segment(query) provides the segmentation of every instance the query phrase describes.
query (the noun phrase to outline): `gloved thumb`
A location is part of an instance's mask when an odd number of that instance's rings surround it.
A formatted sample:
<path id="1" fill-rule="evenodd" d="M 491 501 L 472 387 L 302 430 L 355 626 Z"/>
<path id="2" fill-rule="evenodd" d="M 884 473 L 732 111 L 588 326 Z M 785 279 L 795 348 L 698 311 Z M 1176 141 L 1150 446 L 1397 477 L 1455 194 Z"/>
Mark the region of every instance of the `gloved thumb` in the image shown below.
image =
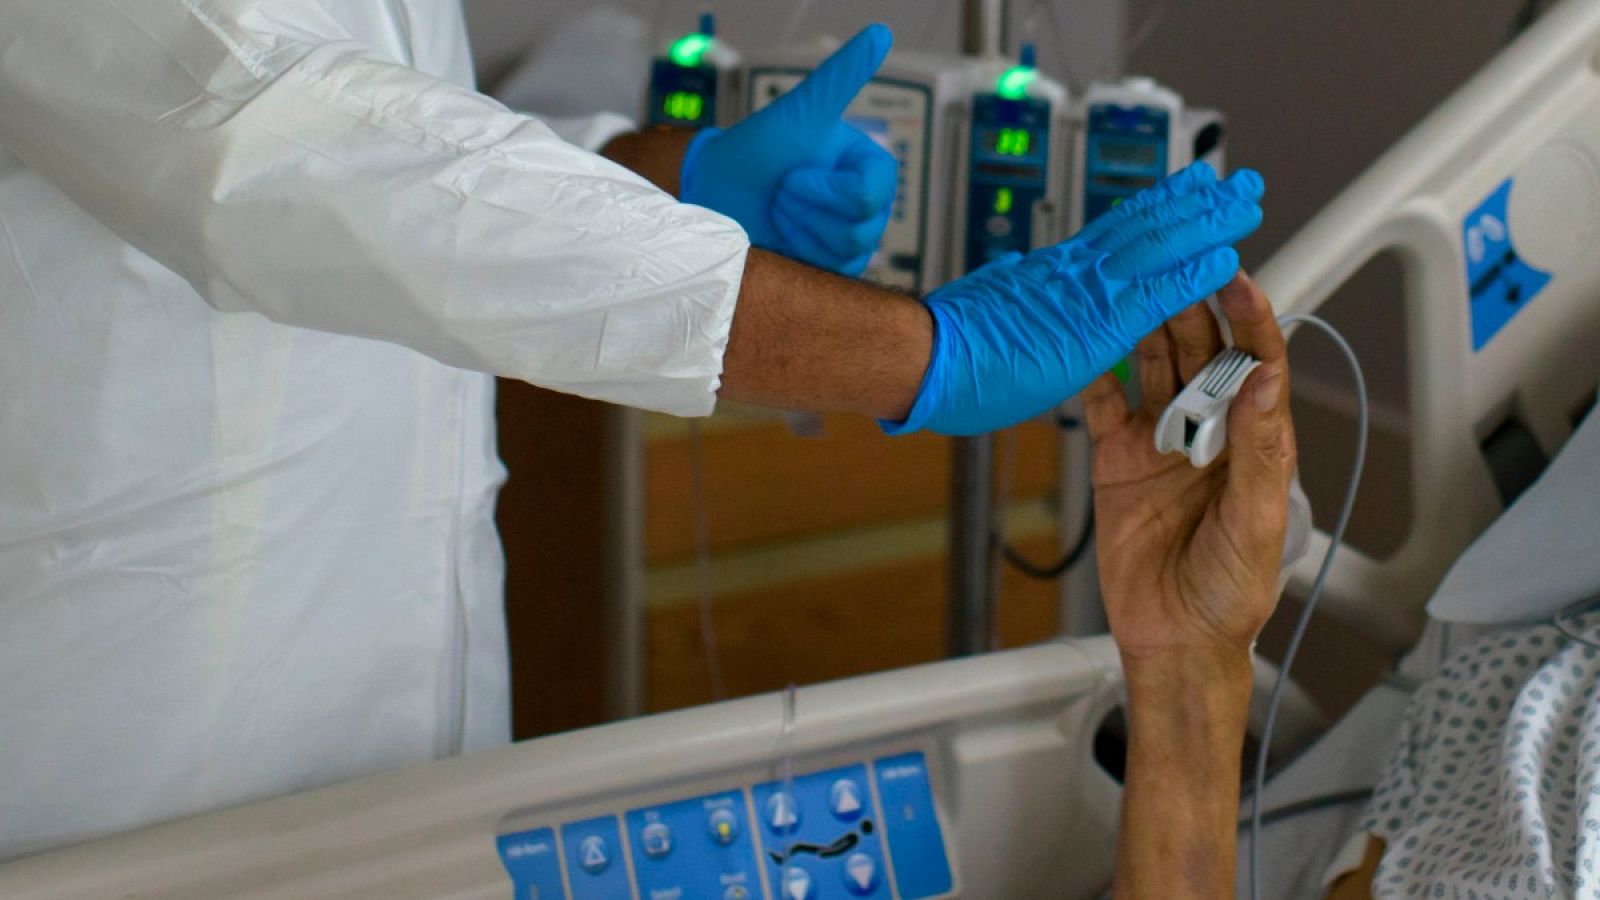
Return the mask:
<path id="1" fill-rule="evenodd" d="M 839 121 L 848 107 L 881 66 L 893 44 L 893 34 L 887 26 L 875 24 L 864 29 L 826 60 L 794 89 L 774 103 L 772 108 L 781 112 L 793 127 L 805 132 L 819 132 Z"/>
<path id="2" fill-rule="evenodd" d="M 854 136 L 841 154 L 834 167 L 804 166 L 792 170 L 785 176 L 783 190 L 794 198 L 844 218 L 855 220 L 879 215 L 895 201 L 898 161 L 869 138 L 844 125 L 839 128 Z"/>

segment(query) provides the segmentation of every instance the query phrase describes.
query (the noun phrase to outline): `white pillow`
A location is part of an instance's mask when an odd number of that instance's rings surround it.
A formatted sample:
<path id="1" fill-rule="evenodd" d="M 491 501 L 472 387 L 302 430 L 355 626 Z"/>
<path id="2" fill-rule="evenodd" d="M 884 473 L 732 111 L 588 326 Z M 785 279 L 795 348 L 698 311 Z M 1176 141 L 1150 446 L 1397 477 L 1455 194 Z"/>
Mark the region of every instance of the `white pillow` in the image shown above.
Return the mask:
<path id="1" fill-rule="evenodd" d="M 1456 562 L 1427 607 L 1435 619 L 1459 623 L 1502 625 L 1548 621 L 1568 606 L 1600 595 L 1600 413 L 1589 416 L 1542 475 Z"/>

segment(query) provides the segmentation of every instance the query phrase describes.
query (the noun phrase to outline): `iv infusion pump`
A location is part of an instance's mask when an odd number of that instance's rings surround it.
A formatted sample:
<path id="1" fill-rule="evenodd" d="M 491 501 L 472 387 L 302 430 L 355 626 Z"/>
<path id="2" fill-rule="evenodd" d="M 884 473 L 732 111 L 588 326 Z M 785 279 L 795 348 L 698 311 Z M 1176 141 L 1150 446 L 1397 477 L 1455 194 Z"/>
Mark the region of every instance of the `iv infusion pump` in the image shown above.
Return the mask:
<path id="1" fill-rule="evenodd" d="M 1092 83 L 1081 99 L 1039 70 L 1031 45 L 1015 59 L 980 59 L 894 51 L 845 113 L 847 121 L 878 142 L 899 161 L 899 185 L 883 241 L 863 277 L 920 296 L 995 259 L 1059 242 L 1114 206 L 1196 160 L 1206 160 L 1221 172 L 1225 161 L 1225 121 L 1218 111 L 1189 108 L 1179 94 L 1147 77 Z M 697 30 L 677 40 L 653 61 L 645 120 L 655 126 L 693 128 L 727 126 L 773 102 L 804 79 L 837 47 L 831 43 L 743 55 L 717 37 L 715 19 L 707 14 Z"/>

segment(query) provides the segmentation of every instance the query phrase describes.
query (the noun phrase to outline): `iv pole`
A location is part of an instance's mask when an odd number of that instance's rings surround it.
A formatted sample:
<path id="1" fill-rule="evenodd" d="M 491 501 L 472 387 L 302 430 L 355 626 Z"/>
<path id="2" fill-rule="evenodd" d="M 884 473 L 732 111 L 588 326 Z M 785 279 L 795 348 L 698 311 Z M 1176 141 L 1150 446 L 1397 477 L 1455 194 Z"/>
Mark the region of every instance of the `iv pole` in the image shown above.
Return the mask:
<path id="1" fill-rule="evenodd" d="M 949 557 L 949 589 L 947 619 L 947 652 L 951 658 L 977 654 L 993 650 L 994 603 L 994 551 L 992 535 L 995 527 L 994 488 L 994 439 L 992 435 L 953 439 Z M 962 0 L 962 53 L 977 57 L 999 57 L 1008 45 L 1009 5 L 1005 0 Z"/>

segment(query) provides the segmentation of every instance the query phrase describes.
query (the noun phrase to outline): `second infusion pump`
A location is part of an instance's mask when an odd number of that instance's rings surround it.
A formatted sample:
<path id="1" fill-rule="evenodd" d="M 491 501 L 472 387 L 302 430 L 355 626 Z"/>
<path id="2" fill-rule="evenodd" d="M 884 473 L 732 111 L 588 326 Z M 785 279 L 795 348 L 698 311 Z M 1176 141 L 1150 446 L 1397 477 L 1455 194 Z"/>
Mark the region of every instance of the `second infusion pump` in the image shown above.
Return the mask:
<path id="1" fill-rule="evenodd" d="M 1180 95 L 1148 78 L 1131 77 L 1115 83 L 1094 83 L 1085 95 L 1074 170 L 1072 231 L 1081 228 L 1118 204 L 1195 161 L 1206 160 L 1221 173 L 1224 162 L 1224 129 L 1221 115 L 1212 110 L 1186 108 Z"/>

